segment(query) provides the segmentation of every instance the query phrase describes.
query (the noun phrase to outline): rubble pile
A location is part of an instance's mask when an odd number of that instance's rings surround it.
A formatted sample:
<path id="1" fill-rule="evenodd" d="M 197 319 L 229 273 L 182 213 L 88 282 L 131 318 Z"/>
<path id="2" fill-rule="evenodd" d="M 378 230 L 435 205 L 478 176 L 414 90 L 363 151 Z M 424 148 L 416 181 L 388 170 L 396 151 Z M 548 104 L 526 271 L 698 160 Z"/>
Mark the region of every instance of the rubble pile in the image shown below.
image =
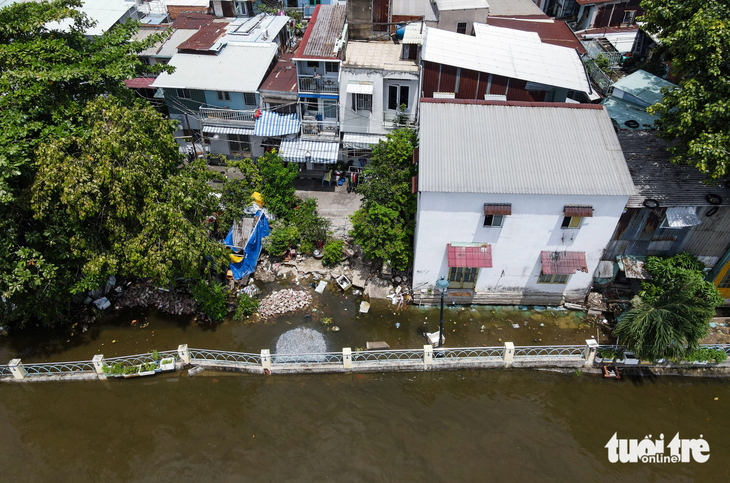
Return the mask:
<path id="1" fill-rule="evenodd" d="M 312 302 L 312 297 L 310 293 L 298 290 L 286 289 L 271 293 L 261 301 L 258 311 L 259 315 L 264 318 L 298 310 L 307 306 Z"/>
<path id="2" fill-rule="evenodd" d="M 133 307 L 140 307 L 155 306 L 164 312 L 175 315 L 190 314 L 194 313 L 195 303 L 189 295 L 161 289 L 154 287 L 150 282 L 142 282 L 125 288 L 124 292 L 116 299 L 116 308 Z"/>

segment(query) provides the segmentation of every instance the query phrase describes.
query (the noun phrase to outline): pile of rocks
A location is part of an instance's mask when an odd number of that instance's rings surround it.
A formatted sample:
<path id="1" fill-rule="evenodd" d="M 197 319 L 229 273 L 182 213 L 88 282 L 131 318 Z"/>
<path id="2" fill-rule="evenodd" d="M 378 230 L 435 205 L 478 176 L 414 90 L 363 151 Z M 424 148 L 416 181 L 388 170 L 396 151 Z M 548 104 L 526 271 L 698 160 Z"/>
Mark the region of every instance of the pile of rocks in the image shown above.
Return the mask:
<path id="1" fill-rule="evenodd" d="M 117 299 L 115 304 L 117 308 L 128 307 L 143 307 L 154 306 L 167 313 L 177 315 L 194 313 L 195 304 L 191 297 L 187 294 L 177 292 L 173 290 L 165 290 L 154 287 L 150 282 L 140 282 L 140 283 L 129 285 Z"/>
<path id="2" fill-rule="evenodd" d="M 258 311 L 259 315 L 264 318 L 298 310 L 311 304 L 312 300 L 311 294 L 305 291 L 288 289 L 277 291 L 272 293 L 261 301 Z"/>

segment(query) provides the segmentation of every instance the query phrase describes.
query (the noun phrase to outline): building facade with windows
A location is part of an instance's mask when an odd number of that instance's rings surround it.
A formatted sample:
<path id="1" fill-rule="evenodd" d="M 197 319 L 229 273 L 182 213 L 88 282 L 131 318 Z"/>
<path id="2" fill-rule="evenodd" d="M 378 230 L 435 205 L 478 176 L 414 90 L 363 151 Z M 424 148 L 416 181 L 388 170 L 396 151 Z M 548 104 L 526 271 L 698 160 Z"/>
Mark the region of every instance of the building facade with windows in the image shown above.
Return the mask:
<path id="1" fill-rule="evenodd" d="M 292 59 L 296 66 L 298 109 L 301 120 L 301 130 L 299 138 L 282 141 L 280 154 L 288 161 L 301 164 L 302 176 L 317 178 L 322 176 L 339 158 L 340 125 L 339 112 L 339 93 L 341 61 L 346 43 L 346 24 L 345 19 L 346 7 L 342 5 L 317 5 L 300 44 Z"/>
<path id="2" fill-rule="evenodd" d="M 418 107 L 419 66 L 415 57 L 410 60 L 410 45 L 391 41 L 350 41 L 347 45 L 346 55 L 343 61 L 340 86 L 340 121 L 345 159 L 354 166 L 361 167 L 369 160 L 371 146 L 385 139 L 386 134 L 396 128 L 410 125 L 414 122 Z"/>
<path id="3" fill-rule="evenodd" d="M 420 289 L 435 288 L 435 283 L 442 275 L 450 281 L 450 295 L 466 297 L 476 303 L 547 305 L 583 299 L 590 288 L 594 273 L 634 187 L 609 117 L 601 106 L 557 103 L 549 107 L 542 103 L 421 99 L 420 134 L 418 177 L 413 184 L 418 193 L 413 284 Z"/>

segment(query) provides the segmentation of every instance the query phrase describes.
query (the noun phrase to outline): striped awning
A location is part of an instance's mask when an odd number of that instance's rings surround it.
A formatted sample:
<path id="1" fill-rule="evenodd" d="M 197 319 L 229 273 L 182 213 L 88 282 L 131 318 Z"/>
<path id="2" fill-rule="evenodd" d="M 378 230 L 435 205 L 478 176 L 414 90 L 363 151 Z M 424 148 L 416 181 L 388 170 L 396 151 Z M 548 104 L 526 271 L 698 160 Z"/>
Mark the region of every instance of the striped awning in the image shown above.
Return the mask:
<path id="1" fill-rule="evenodd" d="M 202 132 L 212 134 L 230 134 L 253 135 L 255 131 L 252 129 L 233 127 L 209 126 L 204 125 L 202 128 Z"/>
<path id="2" fill-rule="evenodd" d="M 492 259 L 491 245 L 487 244 L 447 244 L 447 258 L 449 267 L 489 268 L 493 268 Z"/>
<path id="3" fill-rule="evenodd" d="M 564 208 L 564 215 L 567 217 L 593 217 L 593 206 L 567 206 L 567 204 Z"/>
<path id="4" fill-rule="evenodd" d="M 344 133 L 342 142 L 343 148 L 354 149 L 370 149 L 373 145 L 377 145 L 381 140 L 386 142 L 387 138 L 386 135 L 361 133 Z"/>
<path id="5" fill-rule="evenodd" d="M 300 138 L 290 140 L 282 140 L 281 145 L 280 153 L 283 158 L 290 162 L 304 163 L 308 162 L 330 164 L 336 163 L 338 159 L 339 149 L 339 143 L 309 141 L 305 141 Z"/>
<path id="6" fill-rule="evenodd" d="M 500 215 L 502 216 L 511 215 L 511 204 L 492 204 L 486 203 L 488 204 L 484 204 L 484 212 L 485 216 L 492 215 Z"/>
<path id="7" fill-rule="evenodd" d="M 542 267 L 543 274 L 558 275 L 572 275 L 577 271 L 588 272 L 585 252 L 551 251 L 541 251 Z"/>
<path id="8" fill-rule="evenodd" d="M 300 130 L 300 122 L 298 114 L 283 115 L 268 111 L 262 111 L 255 124 L 254 134 L 261 137 L 280 136 L 298 133 Z"/>

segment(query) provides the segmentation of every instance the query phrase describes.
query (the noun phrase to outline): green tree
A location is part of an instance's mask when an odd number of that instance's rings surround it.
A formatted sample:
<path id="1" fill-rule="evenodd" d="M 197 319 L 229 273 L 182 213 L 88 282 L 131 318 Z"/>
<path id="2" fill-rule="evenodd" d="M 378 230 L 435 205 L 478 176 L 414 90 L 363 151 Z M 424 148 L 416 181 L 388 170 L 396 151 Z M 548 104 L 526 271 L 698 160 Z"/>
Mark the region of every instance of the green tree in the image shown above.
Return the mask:
<path id="1" fill-rule="evenodd" d="M 417 136 L 412 130 L 404 128 L 393 131 L 387 136 L 387 140 L 374 147 L 370 163 L 364 173 L 366 181 L 358 186 L 356 191 L 363 196 L 362 207 L 351 216 L 353 228 L 351 233 L 356 243 L 362 246 L 364 255 L 369 258 L 389 259 L 393 266 L 399 269 L 405 269 L 412 260 L 413 240 L 415 225 L 414 218 L 417 206 L 416 195 L 412 192 L 412 178 L 417 173 L 413 161 L 413 151 L 417 144 Z"/>
<path id="2" fill-rule="evenodd" d="M 730 63 L 726 60 L 730 47 L 730 4 L 724 0 L 643 0 L 642 7 L 645 11 L 645 29 L 658 36 L 661 43 L 658 53 L 671 62 L 673 73 L 680 79 L 678 88 L 666 90 L 662 101 L 650 107 L 648 111 L 661 115 L 657 123 L 661 137 L 668 141 L 675 141 L 669 149 L 676 163 L 694 165 L 712 180 L 724 179 L 730 175 L 728 162 L 730 150 Z"/>
<path id="3" fill-rule="evenodd" d="M 654 360 L 665 357 L 680 359 L 697 349 L 699 341 L 706 335 L 709 322 L 715 314 L 715 308 L 725 303 L 722 296 L 714 285 L 704 279 L 702 263 L 692 256 L 685 253 L 670 258 L 656 257 L 648 257 L 645 266 L 652 278 L 642 284 L 643 291 L 632 300 L 632 308 L 620 317 L 614 333 L 643 359 Z"/>
<path id="4" fill-rule="evenodd" d="M 279 154 L 275 152 L 268 152 L 257 160 L 263 181 L 263 186 L 262 193 L 265 205 L 277 218 L 286 218 L 291 215 L 291 211 L 296 205 L 299 200 L 295 195 L 295 189 L 293 183 L 294 179 L 298 176 L 298 170 L 295 165 L 285 163 Z"/>
<path id="5" fill-rule="evenodd" d="M 82 137 L 87 127 L 84 115 L 86 104 L 101 95 L 113 95 L 130 105 L 134 95 L 122 84 L 125 79 L 172 68 L 165 66 L 148 67 L 139 62 L 137 54 L 158 40 L 160 36 L 155 35 L 142 42 L 129 41 L 139 23 L 127 22 L 94 39 L 85 38 L 84 32 L 90 25 L 88 18 L 72 7 L 82 4 L 79 0 L 57 0 L 50 2 L 18 3 L 0 10 L 0 127 L 3 135 L 0 139 L 0 279 L 0 293 L 4 301 L 0 306 L 0 317 L 6 321 L 21 321 L 34 318 L 48 325 L 56 324 L 67 314 L 69 306 L 69 288 L 78 282 L 77 254 L 66 252 L 70 237 L 75 244 L 81 236 L 73 234 L 73 222 L 57 213 L 44 213 L 41 221 L 32 208 L 32 187 L 35 183 L 40 162 L 38 151 L 41 145 L 72 137 Z M 68 25 L 64 31 L 48 25 Z M 48 210 L 55 211 L 56 205 L 49 205 Z M 52 215 L 56 220 L 47 224 Z"/>
<path id="6" fill-rule="evenodd" d="M 219 228 L 223 234 L 227 233 L 230 229 L 235 221 L 241 218 L 244 214 L 244 209 L 252 204 L 252 200 L 251 195 L 255 192 L 261 192 L 263 185 L 261 173 L 257 164 L 250 157 L 242 160 L 231 161 L 225 160 L 226 167 L 237 169 L 240 173 L 240 177 L 231 178 L 223 177 L 223 184 L 221 190 L 221 203 L 225 208 L 223 212 L 219 217 Z"/>

